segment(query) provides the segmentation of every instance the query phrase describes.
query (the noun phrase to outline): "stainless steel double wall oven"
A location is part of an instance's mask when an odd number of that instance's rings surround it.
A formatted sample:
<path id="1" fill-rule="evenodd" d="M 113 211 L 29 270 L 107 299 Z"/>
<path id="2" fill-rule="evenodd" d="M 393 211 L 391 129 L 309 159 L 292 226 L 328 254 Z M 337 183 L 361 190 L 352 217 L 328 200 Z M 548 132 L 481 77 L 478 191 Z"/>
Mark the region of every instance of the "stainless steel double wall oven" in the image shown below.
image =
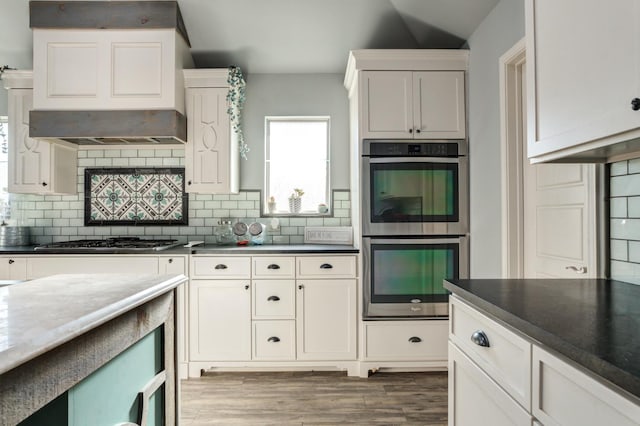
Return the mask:
<path id="1" fill-rule="evenodd" d="M 364 275 L 364 319 L 377 319 L 431 317 L 446 317 L 448 313 L 448 293 L 441 284 L 445 278 L 468 278 L 468 259 L 469 195 L 467 146 L 465 140 L 427 141 L 395 141 L 365 140 L 361 157 L 362 185 L 361 192 Z"/>

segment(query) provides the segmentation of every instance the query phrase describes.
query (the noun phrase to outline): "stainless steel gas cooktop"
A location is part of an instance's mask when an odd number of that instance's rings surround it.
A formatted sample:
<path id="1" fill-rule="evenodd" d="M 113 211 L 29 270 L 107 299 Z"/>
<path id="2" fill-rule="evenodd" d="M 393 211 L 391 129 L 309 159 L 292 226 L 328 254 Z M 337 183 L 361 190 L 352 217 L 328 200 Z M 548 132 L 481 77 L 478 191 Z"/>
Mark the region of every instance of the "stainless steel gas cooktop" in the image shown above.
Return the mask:
<path id="1" fill-rule="evenodd" d="M 119 238 L 95 239 L 89 239 L 60 242 L 37 246 L 33 249 L 37 251 L 64 252 L 72 252 L 76 253 L 80 252 L 91 253 L 95 252 L 110 253 L 125 253 L 143 251 L 160 251 L 181 245 L 174 239 L 161 240 L 151 239 L 143 239 L 136 237 L 117 237 Z"/>

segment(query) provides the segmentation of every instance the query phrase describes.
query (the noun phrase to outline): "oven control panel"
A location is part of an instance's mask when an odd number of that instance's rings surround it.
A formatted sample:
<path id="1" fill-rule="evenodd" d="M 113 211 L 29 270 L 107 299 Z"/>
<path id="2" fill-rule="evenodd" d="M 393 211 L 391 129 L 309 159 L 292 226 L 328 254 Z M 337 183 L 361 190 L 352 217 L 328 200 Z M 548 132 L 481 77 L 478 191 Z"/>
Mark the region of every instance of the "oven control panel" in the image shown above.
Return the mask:
<path id="1" fill-rule="evenodd" d="M 458 147 L 458 143 L 452 142 L 370 142 L 368 145 L 368 154 L 373 157 L 455 157 L 459 156 Z"/>

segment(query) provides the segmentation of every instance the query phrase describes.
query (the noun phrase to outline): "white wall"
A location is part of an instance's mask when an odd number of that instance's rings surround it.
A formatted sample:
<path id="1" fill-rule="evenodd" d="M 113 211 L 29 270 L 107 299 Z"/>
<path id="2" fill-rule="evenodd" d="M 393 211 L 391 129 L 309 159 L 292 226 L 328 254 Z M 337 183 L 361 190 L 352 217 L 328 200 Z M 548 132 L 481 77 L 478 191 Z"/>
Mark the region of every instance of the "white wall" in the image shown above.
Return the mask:
<path id="1" fill-rule="evenodd" d="M 348 96 L 343 84 L 344 74 L 252 74 L 247 76 L 246 100 L 243 119 L 243 127 L 245 134 L 245 139 L 251 150 L 248 155 L 248 161 L 241 160 L 241 174 L 240 185 L 242 189 L 262 189 L 264 178 L 264 124 L 265 116 L 330 116 L 330 133 L 331 189 L 349 189 L 349 130 Z M 304 152 L 304 141 L 301 141 L 301 152 Z"/>
<path id="2" fill-rule="evenodd" d="M 2 0 L 0 4 L 0 66 L 7 65 L 13 68 L 22 69 L 32 69 L 32 32 L 29 26 L 29 1 Z M 0 116 L 6 116 L 8 107 L 7 92 L 0 81 Z"/>
<path id="3" fill-rule="evenodd" d="M 501 0 L 468 40 L 470 52 L 469 79 L 469 113 L 470 173 L 470 234 L 470 275 L 474 278 L 500 277 L 502 256 L 501 249 L 501 167 L 499 99 L 499 57 L 524 36 L 524 0 Z"/>

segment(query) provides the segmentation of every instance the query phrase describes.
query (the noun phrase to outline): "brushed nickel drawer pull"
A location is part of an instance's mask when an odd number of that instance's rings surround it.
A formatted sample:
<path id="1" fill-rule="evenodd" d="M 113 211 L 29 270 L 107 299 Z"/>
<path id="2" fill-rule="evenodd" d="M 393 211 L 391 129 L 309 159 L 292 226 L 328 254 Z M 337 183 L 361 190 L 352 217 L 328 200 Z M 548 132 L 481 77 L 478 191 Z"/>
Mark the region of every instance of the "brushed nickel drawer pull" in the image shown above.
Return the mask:
<path id="1" fill-rule="evenodd" d="M 476 344 L 483 347 L 490 347 L 489 339 L 488 338 L 484 331 L 478 330 L 473 333 L 471 337 L 471 341 Z"/>
<path id="2" fill-rule="evenodd" d="M 228 268 L 227 265 L 223 264 L 217 264 L 214 269 L 219 270 L 224 270 Z"/>

